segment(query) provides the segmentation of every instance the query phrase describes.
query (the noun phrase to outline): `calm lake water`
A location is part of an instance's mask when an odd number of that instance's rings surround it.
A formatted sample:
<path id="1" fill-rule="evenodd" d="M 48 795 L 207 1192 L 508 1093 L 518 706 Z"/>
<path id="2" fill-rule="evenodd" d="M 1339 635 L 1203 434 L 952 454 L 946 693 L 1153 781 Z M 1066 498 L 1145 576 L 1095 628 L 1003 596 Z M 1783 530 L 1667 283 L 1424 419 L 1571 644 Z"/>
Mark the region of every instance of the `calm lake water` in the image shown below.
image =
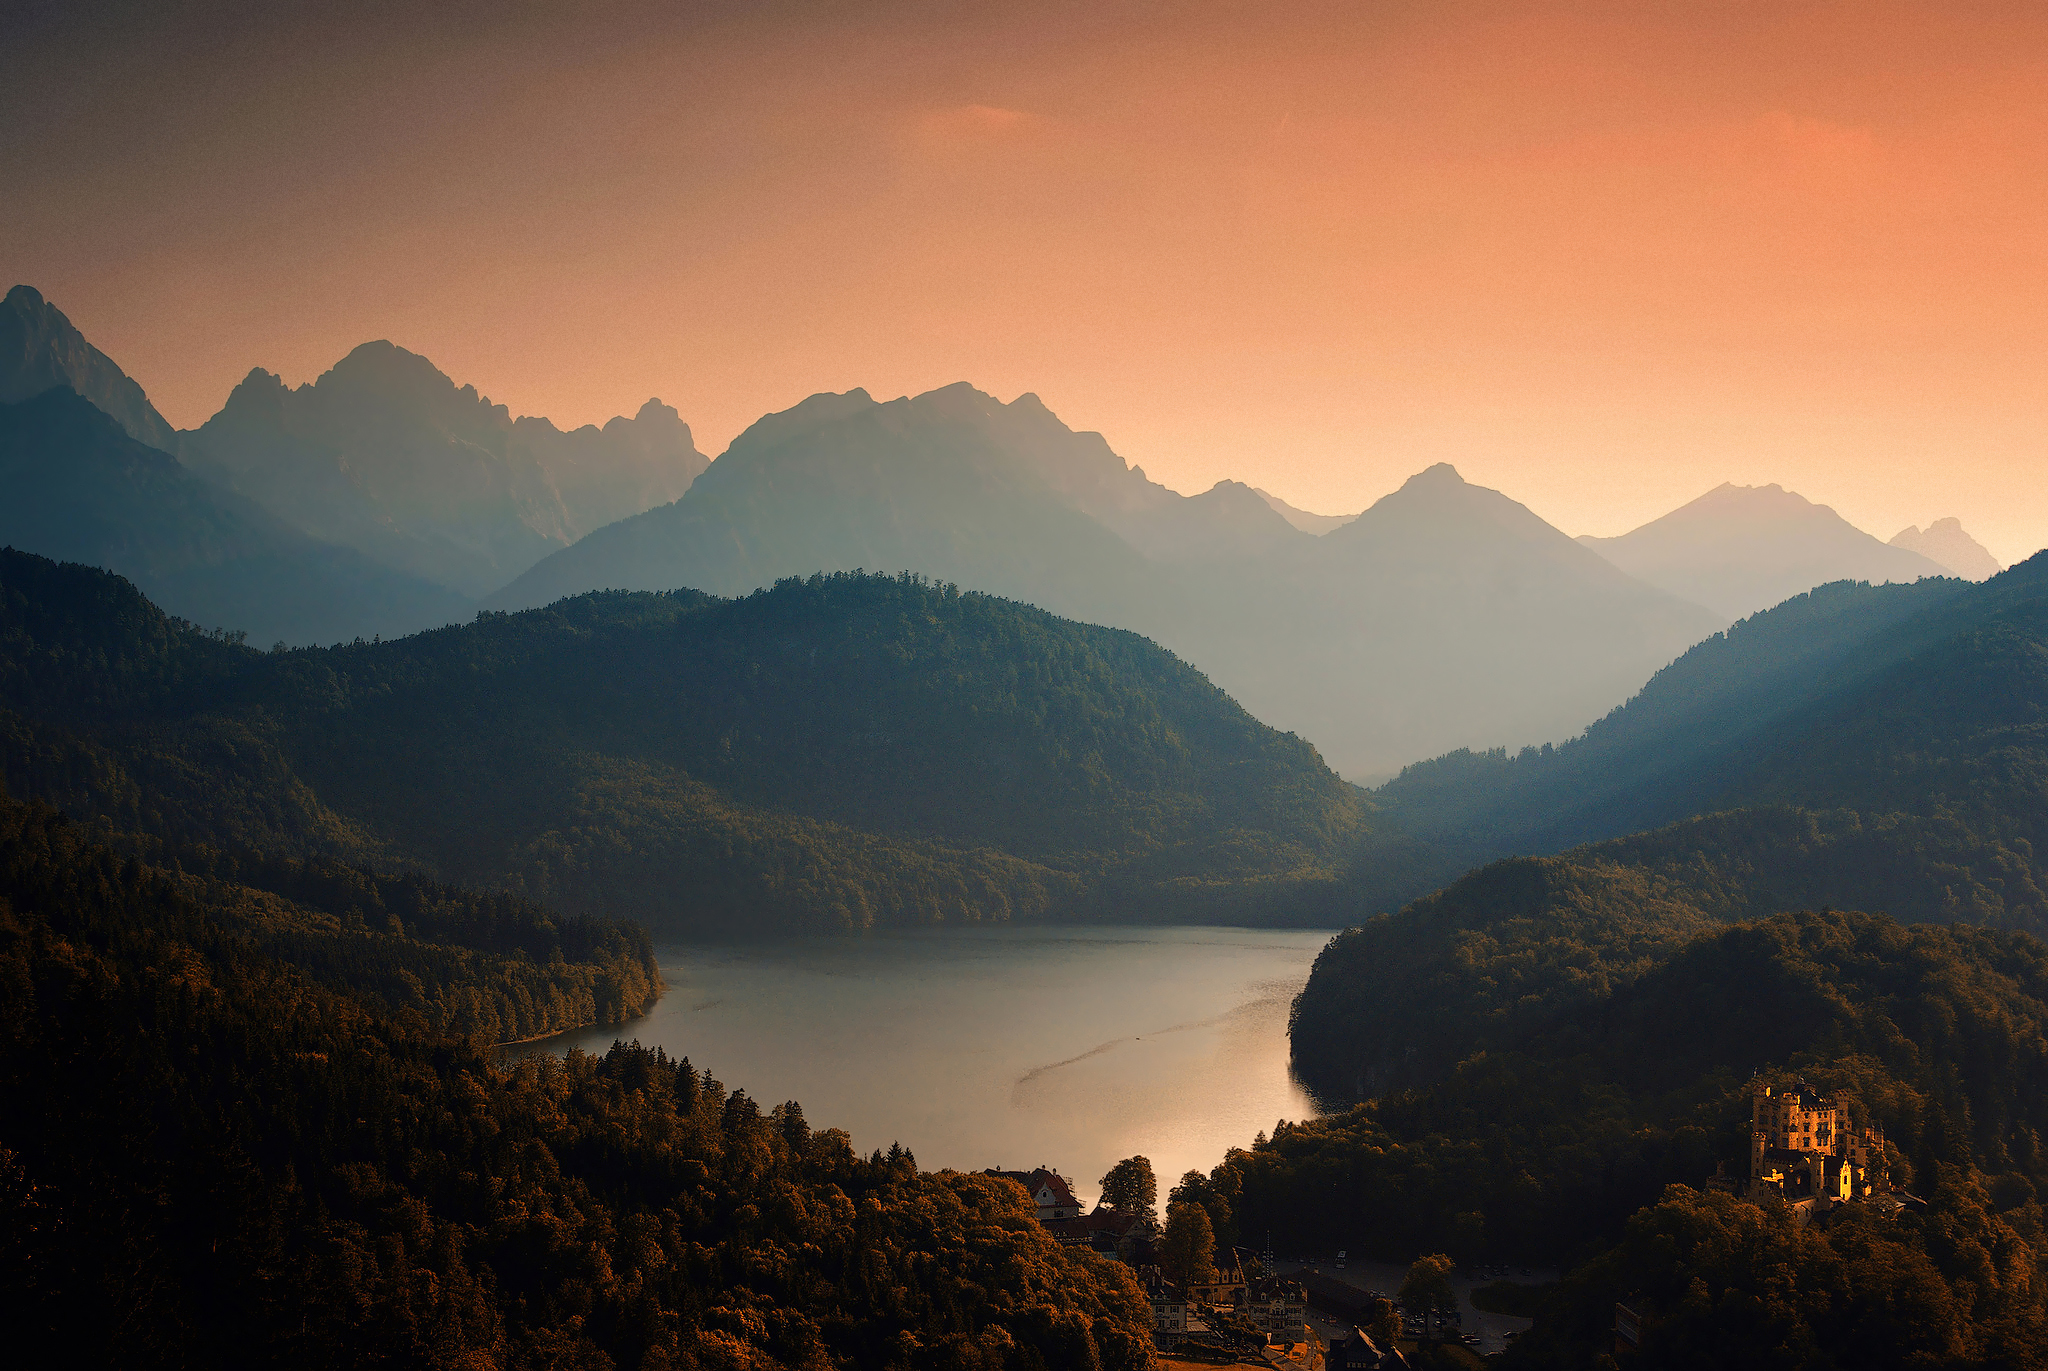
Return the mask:
<path id="1" fill-rule="evenodd" d="M 660 1046 L 769 1106 L 795 1098 L 813 1127 L 843 1127 L 863 1152 L 900 1140 L 926 1169 L 1056 1168 L 1092 1203 L 1098 1179 L 1116 1159 L 1141 1152 L 1152 1160 L 1164 1193 L 1185 1170 L 1211 1168 L 1231 1145 L 1248 1146 L 1257 1131 L 1318 1112 L 1310 1096 L 1290 1079 L 1285 1028 L 1288 1008 L 1330 933 L 1201 927 L 1013 927 L 893 933 L 846 940 L 802 939 L 736 947 L 664 947 L 659 959 L 670 989 L 649 1015 L 626 1026 L 563 1035 L 528 1050 L 604 1050 L 618 1036 Z"/>

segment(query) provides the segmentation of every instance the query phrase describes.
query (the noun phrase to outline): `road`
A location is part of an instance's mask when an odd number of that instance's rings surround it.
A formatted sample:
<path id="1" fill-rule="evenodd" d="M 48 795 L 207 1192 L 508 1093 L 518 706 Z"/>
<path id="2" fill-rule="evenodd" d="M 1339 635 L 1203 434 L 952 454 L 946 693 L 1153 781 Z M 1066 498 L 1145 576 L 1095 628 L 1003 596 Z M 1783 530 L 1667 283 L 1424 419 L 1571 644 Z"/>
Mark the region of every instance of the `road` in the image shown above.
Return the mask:
<path id="1" fill-rule="evenodd" d="M 1320 1258 L 1310 1262 L 1276 1260 L 1270 1269 L 1283 1276 L 1308 1267 L 1367 1292 L 1393 1298 L 1407 1273 L 1404 1265 L 1351 1260 L 1340 1270 L 1332 1258 Z M 1494 1278 L 1470 1279 L 1454 1274 L 1451 1283 L 1459 1298 L 1463 1331 L 1477 1334 L 1480 1340 L 1474 1349 L 1484 1356 L 1505 1350 L 1509 1333 L 1518 1333 L 1530 1327 L 1532 1320 L 1479 1310 L 1471 1304 L 1470 1292 L 1475 1286 L 1487 1284 Z M 1507 1279 L 1528 1285 L 1555 1282 L 1559 1277 L 1555 1269 L 1511 1268 Z M 1326 1341 L 1349 1336 L 1351 1330 L 1310 1311 L 1310 1324 Z"/>

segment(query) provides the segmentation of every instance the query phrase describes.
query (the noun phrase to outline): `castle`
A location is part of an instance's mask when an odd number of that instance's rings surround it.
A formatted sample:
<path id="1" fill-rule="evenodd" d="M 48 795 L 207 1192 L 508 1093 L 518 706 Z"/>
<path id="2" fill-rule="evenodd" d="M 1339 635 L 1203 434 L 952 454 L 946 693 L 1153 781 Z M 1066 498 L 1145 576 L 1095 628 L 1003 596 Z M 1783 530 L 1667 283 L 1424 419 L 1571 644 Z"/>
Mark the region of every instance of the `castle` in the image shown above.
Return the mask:
<path id="1" fill-rule="evenodd" d="M 1892 1192 L 1885 1162 L 1885 1145 L 1881 1129 L 1852 1130 L 1846 1115 L 1831 1098 L 1816 1091 L 1803 1080 L 1783 1088 L 1761 1078 L 1751 1085 L 1752 1115 L 1748 1182 L 1743 1186 L 1728 1186 L 1749 1199 L 1773 1193 L 1792 1206 L 1801 1222 L 1824 1218 L 1833 1206 L 1843 1202 L 1888 1199 Z"/>

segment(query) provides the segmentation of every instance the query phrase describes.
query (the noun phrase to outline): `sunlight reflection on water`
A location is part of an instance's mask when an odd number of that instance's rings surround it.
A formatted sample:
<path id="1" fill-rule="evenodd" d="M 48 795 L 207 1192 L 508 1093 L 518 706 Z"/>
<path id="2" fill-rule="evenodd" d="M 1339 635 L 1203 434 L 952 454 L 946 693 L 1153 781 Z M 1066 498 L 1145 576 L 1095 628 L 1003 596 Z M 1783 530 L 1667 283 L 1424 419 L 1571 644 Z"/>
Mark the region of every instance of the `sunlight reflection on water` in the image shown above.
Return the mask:
<path id="1" fill-rule="evenodd" d="M 528 1046 L 520 1051 L 604 1050 L 616 1037 L 661 1046 L 770 1106 L 790 1097 L 800 1101 L 813 1127 L 844 1127 L 863 1152 L 901 1140 L 926 1168 L 1056 1167 L 1092 1201 L 1096 1179 L 1118 1158 L 1140 1152 L 1152 1158 L 1163 1193 L 1185 1169 L 1206 1169 L 1280 1118 L 1299 1119 L 1318 1112 L 1313 1098 L 1289 1077 L 1286 1032 L 1287 1009 L 1329 932 L 1198 927 L 1008 927 L 886 933 L 859 939 L 798 939 L 742 946 L 662 947 L 659 958 L 670 989 L 649 1015 L 621 1028 L 582 1031 Z"/>

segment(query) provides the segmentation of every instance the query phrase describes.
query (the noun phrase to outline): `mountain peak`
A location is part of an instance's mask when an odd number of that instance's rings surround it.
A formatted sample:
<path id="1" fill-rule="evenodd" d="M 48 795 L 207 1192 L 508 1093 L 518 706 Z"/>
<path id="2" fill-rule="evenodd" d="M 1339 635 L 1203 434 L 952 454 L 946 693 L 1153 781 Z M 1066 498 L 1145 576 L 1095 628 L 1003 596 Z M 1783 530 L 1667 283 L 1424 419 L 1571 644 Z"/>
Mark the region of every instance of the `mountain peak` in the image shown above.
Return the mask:
<path id="1" fill-rule="evenodd" d="M 1986 548 L 1965 531 L 1958 518 L 1949 517 L 1934 521 L 1924 530 L 1909 525 L 1889 540 L 1890 545 L 1916 552 L 1967 580 L 1981 581 L 1998 574 L 2003 568 Z"/>
<path id="2" fill-rule="evenodd" d="M 152 406 L 142 388 L 82 335 L 66 316 L 33 287 L 17 283 L 0 302 L 0 403 L 17 403 L 59 386 L 69 387 L 115 420 L 132 438 L 162 452 L 174 452 L 178 445 L 177 433 Z"/>
<path id="3" fill-rule="evenodd" d="M 1403 485 L 1404 489 L 1417 486 L 1463 486 L 1468 484 L 1452 463 L 1440 462 L 1430 466 L 1410 477 Z"/>
<path id="4" fill-rule="evenodd" d="M 1850 524 L 1836 511 L 1775 483 L 1747 487 L 1725 482 L 1682 506 L 1619 537 L 1585 537 L 1578 540 L 1632 575 L 1736 620 L 1833 581 L 1907 582 L 1943 572 L 1934 560 L 1899 546 L 1889 546 Z"/>

